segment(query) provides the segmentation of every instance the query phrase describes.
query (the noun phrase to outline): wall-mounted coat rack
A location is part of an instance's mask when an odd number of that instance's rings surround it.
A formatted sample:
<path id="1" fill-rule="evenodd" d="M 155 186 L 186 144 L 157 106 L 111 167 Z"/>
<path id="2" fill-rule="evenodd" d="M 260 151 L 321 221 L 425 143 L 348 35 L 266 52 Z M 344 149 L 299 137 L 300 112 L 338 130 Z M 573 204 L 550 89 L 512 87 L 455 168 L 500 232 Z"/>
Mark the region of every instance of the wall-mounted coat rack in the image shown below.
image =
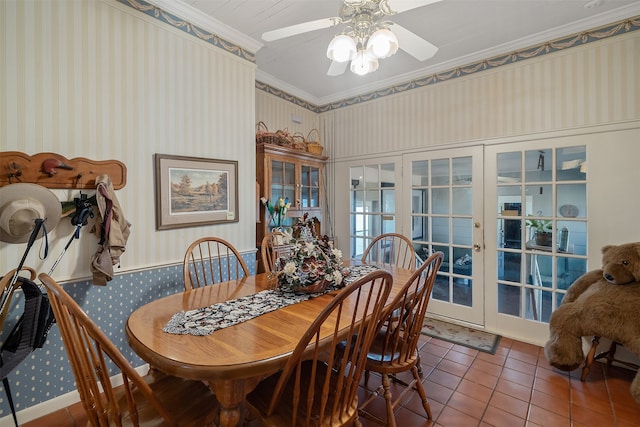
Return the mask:
<path id="1" fill-rule="evenodd" d="M 85 158 L 78 158 L 68 159 L 56 153 L 41 153 L 30 155 L 15 151 L 0 152 L 0 187 L 18 182 L 33 183 L 52 189 L 96 189 L 95 178 L 100 175 L 107 174 L 111 179 L 114 189 L 119 189 L 124 187 L 126 183 L 126 166 L 122 162 L 115 160 L 96 161 Z"/>

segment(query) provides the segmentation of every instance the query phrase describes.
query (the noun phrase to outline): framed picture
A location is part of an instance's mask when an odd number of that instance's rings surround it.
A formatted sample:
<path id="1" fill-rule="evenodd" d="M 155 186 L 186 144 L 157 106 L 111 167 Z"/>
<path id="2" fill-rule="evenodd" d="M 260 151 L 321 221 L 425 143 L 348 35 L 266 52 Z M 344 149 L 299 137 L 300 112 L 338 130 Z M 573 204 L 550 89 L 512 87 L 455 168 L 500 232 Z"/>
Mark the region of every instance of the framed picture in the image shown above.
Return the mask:
<path id="1" fill-rule="evenodd" d="M 239 221 L 238 214 L 238 161 L 233 161 L 159 154 L 155 155 L 156 230 L 234 222 Z"/>

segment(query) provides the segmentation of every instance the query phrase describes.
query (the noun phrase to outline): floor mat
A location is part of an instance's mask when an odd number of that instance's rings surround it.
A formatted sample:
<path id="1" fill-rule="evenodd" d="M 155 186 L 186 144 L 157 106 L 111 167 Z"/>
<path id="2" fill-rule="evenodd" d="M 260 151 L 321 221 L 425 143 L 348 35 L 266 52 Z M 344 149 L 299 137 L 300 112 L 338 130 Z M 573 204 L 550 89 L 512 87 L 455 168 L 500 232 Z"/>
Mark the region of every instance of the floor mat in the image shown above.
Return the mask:
<path id="1" fill-rule="evenodd" d="M 479 330 L 438 320 L 431 318 L 425 318 L 422 333 L 445 341 L 475 349 L 494 355 L 499 343 L 501 336 Z"/>

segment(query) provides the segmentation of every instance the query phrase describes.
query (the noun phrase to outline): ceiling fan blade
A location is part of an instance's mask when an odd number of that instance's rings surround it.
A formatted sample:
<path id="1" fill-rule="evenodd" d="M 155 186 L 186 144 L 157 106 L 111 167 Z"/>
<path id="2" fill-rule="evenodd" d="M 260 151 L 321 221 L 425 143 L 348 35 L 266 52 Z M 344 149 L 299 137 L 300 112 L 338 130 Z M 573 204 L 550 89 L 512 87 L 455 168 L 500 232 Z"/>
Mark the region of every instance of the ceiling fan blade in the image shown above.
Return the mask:
<path id="1" fill-rule="evenodd" d="M 391 27 L 392 32 L 395 34 L 398 40 L 398 47 L 411 55 L 420 61 L 426 60 L 434 56 L 438 50 L 436 46 L 420 37 L 414 33 L 399 25 L 394 23 Z"/>
<path id="2" fill-rule="evenodd" d="M 349 61 L 342 62 L 332 61 L 332 62 L 328 70 L 327 75 L 331 76 L 335 76 L 342 75 L 346 70 L 349 63 Z"/>
<path id="3" fill-rule="evenodd" d="M 340 22 L 338 18 L 325 18 L 316 20 L 285 27 L 265 32 L 261 35 L 264 41 L 273 41 L 303 33 L 331 27 Z"/>
<path id="4" fill-rule="evenodd" d="M 435 3 L 442 1 L 443 0 L 387 0 L 387 3 L 391 10 L 395 12 L 400 13 L 413 9 Z"/>

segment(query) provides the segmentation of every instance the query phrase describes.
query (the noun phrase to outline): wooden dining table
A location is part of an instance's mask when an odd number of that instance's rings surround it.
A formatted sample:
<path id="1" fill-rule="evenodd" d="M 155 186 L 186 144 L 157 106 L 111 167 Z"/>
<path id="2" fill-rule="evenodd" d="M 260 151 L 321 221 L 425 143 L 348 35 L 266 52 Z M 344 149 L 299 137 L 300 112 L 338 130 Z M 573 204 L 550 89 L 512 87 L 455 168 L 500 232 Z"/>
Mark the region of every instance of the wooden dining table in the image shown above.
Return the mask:
<path id="1" fill-rule="evenodd" d="M 242 406 L 245 398 L 261 380 L 283 368 L 296 345 L 309 326 L 338 291 L 333 291 L 311 299 L 275 310 L 238 324 L 221 329 L 205 336 L 171 334 L 162 330 L 174 314 L 250 295 L 273 288 L 268 272 L 257 275 L 194 289 L 164 297 L 144 305 L 133 312 L 126 322 L 126 333 L 129 344 L 136 353 L 152 367 L 175 376 L 207 382 L 215 394 L 221 406 L 220 425 L 224 427 L 238 426 L 242 418 Z M 411 277 L 412 271 L 386 266 L 395 281 L 388 301 L 390 302 L 402 286 Z"/>

